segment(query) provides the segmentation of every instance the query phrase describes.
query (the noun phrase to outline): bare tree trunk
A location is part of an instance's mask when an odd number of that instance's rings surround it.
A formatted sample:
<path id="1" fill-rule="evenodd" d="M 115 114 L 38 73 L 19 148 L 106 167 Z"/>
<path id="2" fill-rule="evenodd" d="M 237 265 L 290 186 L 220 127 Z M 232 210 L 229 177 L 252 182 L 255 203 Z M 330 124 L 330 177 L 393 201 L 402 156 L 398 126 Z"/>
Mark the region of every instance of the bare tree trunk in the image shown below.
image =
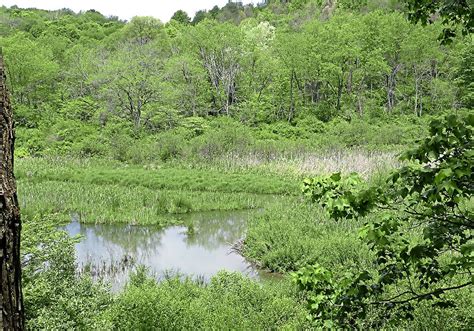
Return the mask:
<path id="1" fill-rule="evenodd" d="M 396 90 L 396 76 L 402 65 L 398 64 L 396 66 L 392 68 L 391 73 L 386 75 L 386 79 L 387 101 L 387 110 L 390 114 L 396 105 L 395 88 Z"/>
<path id="2" fill-rule="evenodd" d="M 290 106 L 288 114 L 288 122 L 290 122 L 293 116 L 295 106 L 294 103 L 294 96 L 293 92 L 294 80 L 295 73 L 294 75 L 294 69 L 291 73 L 290 88 Z"/>
<path id="3" fill-rule="evenodd" d="M 3 60 L 0 53 L 0 142 L 1 146 L 0 153 L 0 176 L 1 180 L 0 193 L 0 275 L 1 283 L 0 306 L 1 311 L 0 329 L 5 330 L 24 330 L 24 320 L 23 301 L 21 289 L 20 233 L 21 228 L 20 215 L 17 198 L 15 178 L 13 173 L 14 127 L 12 117 L 12 111 L 6 86 L 6 75 Z"/>
<path id="4" fill-rule="evenodd" d="M 417 80 L 415 82 L 415 96 L 414 111 L 415 115 L 417 115 L 418 103 L 418 95 Z"/>
<path id="5" fill-rule="evenodd" d="M 339 78 L 338 83 L 337 95 L 337 99 L 336 108 L 338 112 L 339 113 L 341 109 L 341 101 L 343 89 L 343 82 L 342 78 Z"/>

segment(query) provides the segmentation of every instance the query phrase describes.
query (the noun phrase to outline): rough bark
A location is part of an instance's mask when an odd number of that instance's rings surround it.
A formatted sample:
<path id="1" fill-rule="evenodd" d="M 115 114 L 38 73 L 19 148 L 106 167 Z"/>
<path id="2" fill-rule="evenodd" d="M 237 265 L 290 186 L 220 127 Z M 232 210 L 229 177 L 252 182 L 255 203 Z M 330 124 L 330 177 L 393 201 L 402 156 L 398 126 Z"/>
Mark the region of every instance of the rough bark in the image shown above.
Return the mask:
<path id="1" fill-rule="evenodd" d="M 1 287 L 0 304 L 1 312 L 0 329 L 5 330 L 24 330 L 24 314 L 21 287 L 20 235 L 21 226 L 20 215 L 17 198 L 16 185 L 13 172 L 14 128 L 12 117 L 12 111 L 6 86 L 6 76 L 2 58 L 0 54 L 0 172 L 1 183 L 0 190 L 0 271 Z"/>

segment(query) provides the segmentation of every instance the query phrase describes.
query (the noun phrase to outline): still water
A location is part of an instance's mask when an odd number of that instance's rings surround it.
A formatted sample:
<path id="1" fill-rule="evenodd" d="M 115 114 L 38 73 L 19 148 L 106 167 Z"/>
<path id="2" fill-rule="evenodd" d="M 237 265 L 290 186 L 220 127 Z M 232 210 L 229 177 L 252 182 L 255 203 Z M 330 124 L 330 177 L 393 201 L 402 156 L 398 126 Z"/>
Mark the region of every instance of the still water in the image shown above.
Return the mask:
<path id="1" fill-rule="evenodd" d="M 118 289 L 125 284 L 131 271 L 138 265 L 144 265 L 158 279 L 170 274 L 176 274 L 198 278 L 206 281 L 220 270 L 237 271 L 252 277 L 259 277 L 259 271 L 232 249 L 233 245 L 245 236 L 246 222 L 251 212 L 247 211 L 231 212 L 213 212 L 189 214 L 181 217 L 185 225 L 162 228 L 149 226 L 113 225 L 87 225 L 74 221 L 64 228 L 72 236 L 81 235 L 82 239 L 76 246 L 76 260 L 79 270 L 90 272 L 97 278 L 101 277 L 112 283 L 113 288 Z"/>

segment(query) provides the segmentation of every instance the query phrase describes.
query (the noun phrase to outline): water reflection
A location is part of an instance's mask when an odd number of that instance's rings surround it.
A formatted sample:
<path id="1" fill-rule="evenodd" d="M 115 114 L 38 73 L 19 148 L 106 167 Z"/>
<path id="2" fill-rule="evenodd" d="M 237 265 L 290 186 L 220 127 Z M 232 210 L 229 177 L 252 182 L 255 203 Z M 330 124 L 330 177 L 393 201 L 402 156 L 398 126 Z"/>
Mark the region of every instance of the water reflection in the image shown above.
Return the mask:
<path id="1" fill-rule="evenodd" d="M 200 246 L 212 250 L 217 249 L 223 245 L 231 245 L 243 237 L 246 227 L 246 221 L 249 215 L 248 212 L 233 212 L 229 213 L 215 212 L 209 213 L 188 214 L 184 220 L 188 230 L 185 240 L 190 246 Z"/>
<path id="2" fill-rule="evenodd" d="M 243 257 L 231 250 L 231 246 L 245 235 L 246 223 L 250 212 L 245 211 L 237 212 L 216 212 L 189 214 L 183 217 L 183 226 L 175 226 L 163 229 L 150 226 L 111 225 L 87 225 L 74 221 L 64 228 L 71 236 L 80 235 L 84 237 L 82 241 L 76 245 L 76 258 L 80 270 L 91 269 L 96 276 L 103 276 L 113 284 L 114 288 L 120 288 L 127 279 L 133 265 L 146 265 L 156 277 L 161 277 L 171 270 L 187 276 L 201 277 L 206 280 L 221 270 L 238 271 L 253 277 L 258 277 L 258 272 Z"/>

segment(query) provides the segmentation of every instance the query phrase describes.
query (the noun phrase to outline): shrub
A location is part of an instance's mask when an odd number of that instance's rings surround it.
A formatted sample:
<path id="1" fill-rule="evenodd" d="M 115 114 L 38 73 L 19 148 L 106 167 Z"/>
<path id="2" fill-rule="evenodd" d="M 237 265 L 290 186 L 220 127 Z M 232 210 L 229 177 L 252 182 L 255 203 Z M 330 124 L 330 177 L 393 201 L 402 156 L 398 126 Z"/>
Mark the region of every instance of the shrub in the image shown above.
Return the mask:
<path id="1" fill-rule="evenodd" d="M 79 278 L 75 275 L 74 252 L 74 244 L 76 240 L 68 237 L 66 233 L 57 229 L 57 221 L 54 216 L 45 217 L 23 218 L 22 242 L 23 288 L 27 325 L 28 329 L 87 329 L 96 328 L 100 322 L 97 318 L 97 312 L 102 310 L 111 303 L 107 288 L 99 283 L 93 283 L 90 278 Z"/>
<path id="2" fill-rule="evenodd" d="M 210 129 L 202 135 L 194 139 L 192 143 L 192 148 L 193 154 L 206 160 L 211 160 L 230 152 L 237 153 L 237 154 L 245 152 L 254 142 L 252 131 L 248 128 L 237 122 L 229 118 L 221 118 L 215 120 L 210 123 Z"/>
<path id="3" fill-rule="evenodd" d="M 113 329 L 127 330 L 174 329 L 219 329 L 223 328 L 246 329 L 302 328 L 306 323 L 305 319 L 306 313 L 302 305 L 297 301 L 293 287 L 285 281 L 278 285 L 274 284 L 269 285 L 261 284 L 236 273 L 221 272 L 211 280 L 209 284 L 199 284 L 188 279 L 181 280 L 174 277 L 166 279 L 159 283 L 141 278 L 138 282 L 136 278 L 117 298 L 114 305 L 106 312 L 105 317 Z"/>
<path id="4" fill-rule="evenodd" d="M 161 161 L 167 161 L 178 158 L 184 156 L 186 143 L 185 139 L 186 131 L 182 130 L 178 130 L 174 129 L 176 130 L 167 131 L 163 133 L 156 136 L 156 144 L 155 142 L 156 153 L 158 157 Z"/>

